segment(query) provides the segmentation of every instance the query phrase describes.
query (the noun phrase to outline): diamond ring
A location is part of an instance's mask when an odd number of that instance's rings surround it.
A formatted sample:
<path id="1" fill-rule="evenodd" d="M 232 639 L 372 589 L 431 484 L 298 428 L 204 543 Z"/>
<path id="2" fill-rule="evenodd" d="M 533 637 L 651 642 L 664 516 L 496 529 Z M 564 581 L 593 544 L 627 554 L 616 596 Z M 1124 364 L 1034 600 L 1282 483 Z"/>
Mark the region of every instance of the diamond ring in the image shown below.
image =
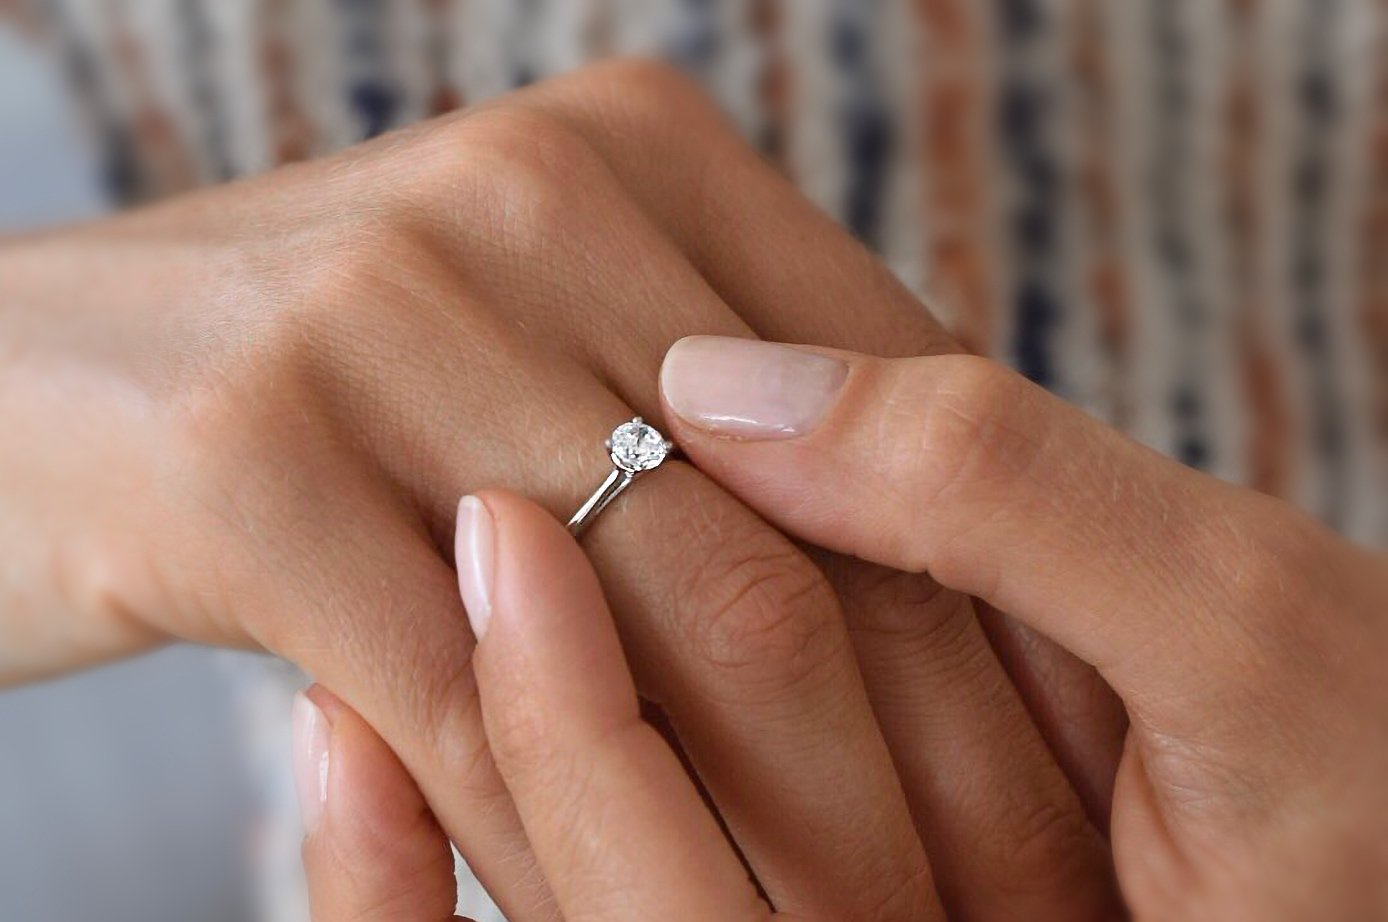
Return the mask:
<path id="1" fill-rule="evenodd" d="M 570 533 L 577 537 L 583 533 L 601 511 L 639 476 L 660 466 L 673 450 L 673 444 L 639 416 L 615 428 L 606 443 L 613 469 L 595 493 L 574 513 L 567 526 Z"/>

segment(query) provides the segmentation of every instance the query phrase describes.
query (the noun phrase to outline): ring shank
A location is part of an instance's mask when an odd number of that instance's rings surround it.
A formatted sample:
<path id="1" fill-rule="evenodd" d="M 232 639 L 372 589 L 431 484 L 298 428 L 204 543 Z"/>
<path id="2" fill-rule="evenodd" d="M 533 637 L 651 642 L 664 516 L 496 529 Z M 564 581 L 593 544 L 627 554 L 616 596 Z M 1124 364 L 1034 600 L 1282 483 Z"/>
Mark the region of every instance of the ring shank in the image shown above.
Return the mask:
<path id="1" fill-rule="evenodd" d="M 586 502 L 576 511 L 567 524 L 568 531 L 576 538 L 581 536 L 606 506 L 626 489 L 635 478 L 635 474 L 614 467 L 602 484 Z"/>

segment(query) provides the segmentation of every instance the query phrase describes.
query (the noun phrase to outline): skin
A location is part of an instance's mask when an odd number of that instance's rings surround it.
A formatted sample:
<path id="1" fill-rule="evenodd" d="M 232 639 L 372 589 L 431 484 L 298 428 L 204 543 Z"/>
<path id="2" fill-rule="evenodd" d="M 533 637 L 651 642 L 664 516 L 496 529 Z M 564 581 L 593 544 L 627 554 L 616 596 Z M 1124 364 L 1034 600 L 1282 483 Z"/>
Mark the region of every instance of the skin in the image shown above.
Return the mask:
<path id="1" fill-rule="evenodd" d="M 1016 612 L 1022 621 L 1093 663 L 1119 692 L 1133 719 L 1112 804 L 1117 869 L 1132 917 L 1141 920 L 1370 920 L 1388 917 L 1388 791 L 1388 692 L 1377 678 L 1388 643 L 1388 569 L 1382 556 L 1353 547 L 1285 504 L 1215 481 L 1150 452 L 990 361 L 959 356 L 895 361 L 808 348 L 785 351 L 830 358 L 845 370 L 814 422 L 791 434 L 749 429 L 761 411 L 796 401 L 794 395 L 756 395 L 802 377 L 760 373 L 779 361 L 770 350 L 747 356 L 745 381 L 688 413 L 685 386 L 697 365 L 677 346 L 663 372 L 667 402 L 685 450 L 742 497 L 795 534 L 906 572 L 930 568 L 944 584 Z M 752 889 L 670 750 L 641 714 L 599 584 L 577 544 L 543 511 L 513 494 L 486 492 L 479 499 L 491 538 L 482 558 L 470 552 L 476 529 L 460 523 L 458 541 L 462 588 L 479 642 L 474 657 L 484 719 L 499 765 L 566 919 L 766 919 L 772 913 Z M 407 772 L 363 722 L 321 688 L 312 692 L 332 722 L 323 815 L 306 836 L 304 855 L 316 920 L 451 919 L 454 891 L 446 840 Z"/>
<path id="2" fill-rule="evenodd" d="M 793 340 L 884 355 L 949 353 L 957 348 L 893 276 L 746 148 L 693 86 L 655 64 L 614 62 L 318 161 L 80 228 L 6 242 L 0 249 L 0 411 L 8 449 L 0 459 L 0 682 L 21 682 L 140 652 L 175 639 L 268 650 L 298 663 L 376 731 L 513 922 L 559 919 L 561 903 L 488 738 L 449 544 L 457 497 L 487 487 L 511 488 L 565 518 L 608 472 L 600 443 L 614 425 L 637 414 L 668 427 L 656 383 L 665 349 L 690 333 Z M 1031 631 L 980 622 L 973 600 L 926 577 L 805 550 L 692 465 L 671 461 L 607 511 L 585 539 L 641 695 L 660 709 L 757 884 L 778 912 L 855 919 L 1109 919 L 1117 909 L 1105 814 L 1127 718 L 1093 668 Z"/>
<path id="3" fill-rule="evenodd" d="M 488 619 L 474 655 L 484 717 L 497 761 L 565 919 L 582 920 L 794 920 L 771 912 L 673 752 L 656 730 L 641 718 L 635 686 L 593 568 L 556 519 L 517 495 L 489 491 L 481 496 L 493 525 L 496 558 Z M 322 922 L 387 920 L 431 922 L 453 918 L 455 887 L 448 841 L 403 766 L 363 720 L 323 688 L 307 692 L 330 726 L 323 812 L 303 845 L 313 916 Z"/>
<path id="4" fill-rule="evenodd" d="M 1340 538 L 1288 504 L 1215 480 L 1150 451 L 993 362 L 969 356 L 893 360 L 808 349 L 843 365 L 842 382 L 817 421 L 795 437 L 771 439 L 671 413 L 678 442 L 699 466 L 792 535 L 905 573 L 929 570 L 944 586 L 983 599 L 1093 665 L 1119 695 L 1131 719 L 1113 798 L 1112 848 L 1123 893 L 1136 918 L 1157 920 L 1388 919 L 1388 686 L 1381 677 L 1388 646 L 1388 559 Z M 679 391 L 678 346 L 664 366 L 666 401 Z M 772 363 L 807 352 L 764 346 L 757 361 Z"/>
<path id="5" fill-rule="evenodd" d="M 1282 504 L 1200 477 L 1143 450 L 986 361 L 963 356 L 888 273 L 740 145 L 695 90 L 659 67 L 618 63 L 314 163 L 82 229 L 8 242 L 0 253 L 0 418 L 12 449 L 0 456 L 0 677 L 14 683 L 146 650 L 171 639 L 263 648 L 295 660 L 338 695 L 317 694 L 335 743 L 323 820 L 308 844 L 319 917 L 448 917 L 445 842 L 457 841 L 512 919 L 795 917 L 821 919 L 1105 919 L 1121 912 L 1112 873 L 1136 916 L 1154 919 L 1365 919 L 1382 912 L 1388 766 L 1384 560 L 1333 536 Z M 842 390 L 816 426 L 769 441 L 686 418 L 654 385 L 667 347 L 689 333 L 811 342 L 847 367 Z M 638 412 L 661 422 L 698 466 L 674 461 L 605 513 L 584 544 L 597 578 L 557 524 L 607 472 L 597 445 L 612 425 Z M 465 627 L 448 548 L 456 497 L 495 484 L 538 499 L 483 493 L 499 534 L 496 609 L 480 645 Z M 680 751 L 669 750 L 639 717 L 637 691 L 667 714 Z"/>

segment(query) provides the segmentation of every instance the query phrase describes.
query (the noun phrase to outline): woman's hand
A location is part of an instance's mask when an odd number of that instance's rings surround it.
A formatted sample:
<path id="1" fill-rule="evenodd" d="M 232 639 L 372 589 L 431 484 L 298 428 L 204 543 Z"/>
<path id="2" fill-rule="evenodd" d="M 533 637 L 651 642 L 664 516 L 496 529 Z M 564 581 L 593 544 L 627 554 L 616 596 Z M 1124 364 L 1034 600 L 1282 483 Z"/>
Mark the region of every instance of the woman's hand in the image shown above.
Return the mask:
<path id="1" fill-rule="evenodd" d="M 1094 665 L 1121 697 L 1132 720 L 1113 799 L 1112 843 L 1122 889 L 1138 918 L 1196 920 L 1366 920 L 1388 915 L 1388 561 L 1337 537 L 1286 504 L 1216 481 L 1148 451 L 994 363 L 958 356 L 889 361 L 832 351 L 696 337 L 673 347 L 661 371 L 663 396 L 679 442 L 697 464 L 780 526 L 807 541 L 903 571 L 930 572 L 941 584 L 1002 609 Z M 894 681 L 909 686 L 912 666 L 905 662 Z"/>
<path id="2" fill-rule="evenodd" d="M 478 642 L 474 658 L 481 708 L 495 757 L 563 918 L 629 922 L 696 920 L 742 922 L 774 918 L 671 747 L 640 715 L 635 687 L 594 571 L 571 537 L 546 512 L 514 495 L 492 492 L 463 500 L 459 517 L 458 550 L 463 593 Z M 304 855 L 315 922 L 441 922 L 452 919 L 456 892 L 449 842 L 418 789 L 393 753 L 359 716 L 319 686 L 295 701 L 295 767 L 307 832 Z"/>
<path id="3" fill-rule="evenodd" d="M 633 414 L 659 419 L 658 370 L 667 346 L 691 332 L 792 339 L 889 355 L 951 349 L 939 327 L 885 269 L 740 142 L 696 89 L 657 65 L 615 62 L 341 154 L 88 227 L 10 242 L 0 254 L 0 681 L 15 681 L 147 649 L 170 638 L 268 649 L 299 664 L 371 723 L 409 769 L 443 825 L 514 922 L 554 919 L 553 904 L 484 735 L 449 548 L 457 497 L 487 485 L 512 488 L 567 517 L 609 471 L 602 439 Z M 1011 661 L 1047 679 L 1031 688 L 1037 729 L 968 607 L 920 579 L 897 581 L 851 561 L 825 560 L 834 585 L 797 546 L 688 464 L 670 462 L 623 496 L 584 539 L 610 598 L 642 694 L 659 705 L 774 906 L 884 922 L 921 918 L 936 909 L 931 873 L 950 903 L 978 918 L 1085 918 L 1107 906 L 1108 855 L 1070 781 L 1099 809 L 1122 718 L 1095 706 L 1093 675 L 1032 641 Z M 850 624 L 930 621 L 940 627 L 919 644 L 918 681 L 895 697 L 889 635 L 847 629 L 834 587 L 851 603 Z M 917 822 L 908 816 L 897 766 L 909 768 Z M 901 740 L 925 716 L 930 733 Z"/>

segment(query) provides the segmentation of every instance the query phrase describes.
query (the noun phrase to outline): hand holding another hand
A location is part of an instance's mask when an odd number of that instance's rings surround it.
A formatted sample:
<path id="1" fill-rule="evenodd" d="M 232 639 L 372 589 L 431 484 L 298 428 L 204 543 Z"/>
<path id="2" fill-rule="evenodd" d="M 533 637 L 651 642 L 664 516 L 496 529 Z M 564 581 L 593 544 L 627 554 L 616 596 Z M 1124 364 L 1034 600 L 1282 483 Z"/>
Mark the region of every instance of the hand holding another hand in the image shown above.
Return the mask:
<path id="1" fill-rule="evenodd" d="M 663 364 L 663 395 L 678 441 L 696 464 L 775 523 L 804 540 L 903 571 L 928 571 L 946 587 L 977 597 L 1044 634 L 1095 667 L 1122 698 L 1131 723 L 1113 797 L 1111 835 L 1117 875 L 1137 918 L 1190 920 L 1367 919 L 1388 915 L 1388 685 L 1388 560 L 1338 537 L 1287 504 L 1217 481 L 1149 451 L 992 362 L 962 355 L 892 361 L 809 348 L 697 338 L 677 343 Z"/>
<path id="2" fill-rule="evenodd" d="M 891 274 L 740 142 L 696 89 L 660 66 L 608 63 L 341 154 L 85 227 L 6 242 L 0 249 L 0 504 L 0 682 L 23 681 L 184 640 L 269 650 L 296 662 L 341 697 L 324 705 L 362 745 L 431 845 L 452 837 L 515 922 L 545 922 L 604 903 L 632 870 L 686 841 L 707 884 L 750 871 L 772 906 L 793 916 L 862 919 L 1107 919 L 1117 910 L 1106 830 L 1112 803 L 1118 874 L 1134 907 L 1189 919 L 1305 915 L 1315 899 L 1362 899 L 1384 861 L 1385 692 L 1375 672 L 1385 653 L 1383 564 L 1278 504 L 1200 477 L 1147 453 L 983 360 L 938 355 L 958 348 Z M 601 438 L 635 413 L 662 422 L 695 463 L 671 462 L 612 507 L 585 541 L 631 669 L 629 683 L 586 563 L 539 512 L 507 493 L 482 493 L 503 543 L 511 522 L 556 556 L 556 570 L 497 549 L 492 632 L 475 655 L 450 561 L 456 497 L 496 487 L 531 497 L 552 517 L 566 518 L 607 471 Z M 537 758 L 601 767 L 610 741 L 635 786 L 598 796 L 636 824 L 595 825 L 586 799 L 544 805 L 523 776 Z M 553 615 L 557 641 L 592 651 L 593 688 L 505 684 L 533 667 L 578 679 L 502 624 Z M 644 729 L 605 740 L 600 728 L 634 722 L 634 687 L 661 712 L 741 864 Z M 513 563 L 575 580 L 574 609 L 507 608 L 504 575 Z M 579 735 L 557 736 L 532 712 L 502 713 L 478 682 L 536 706 L 572 706 Z M 641 784 L 683 819 L 677 841 L 642 826 Z M 729 885 L 729 912 L 761 913 L 747 887 Z M 554 856 L 602 842 L 590 868 Z M 891 362 L 834 351 L 938 357 Z M 816 344 L 787 351 L 759 339 Z"/>
<path id="3" fill-rule="evenodd" d="M 931 570 L 945 585 L 1004 608 L 1096 665 L 1121 696 L 1133 720 L 1112 805 L 1114 859 L 1128 908 L 1139 920 L 1361 920 L 1381 917 L 1388 904 L 1388 790 L 1388 692 L 1377 677 L 1388 639 L 1382 611 L 1388 588 L 1382 560 L 1340 540 L 1285 505 L 1205 477 L 1153 454 L 991 362 L 962 356 L 889 361 L 841 352 L 702 337 L 680 341 L 667 356 L 662 375 L 663 398 L 689 455 L 764 514 L 799 536 L 906 571 Z M 480 643 L 475 658 L 486 725 L 501 768 L 565 918 L 762 920 L 770 916 L 667 746 L 638 715 L 636 696 L 597 584 L 584 558 L 555 522 L 517 496 L 492 493 L 463 501 L 458 534 L 462 593 Z M 342 856 L 354 834 L 327 828 L 307 841 L 310 880 L 323 921 L 348 917 L 373 903 L 411 911 L 362 918 L 439 919 L 451 911 L 448 869 L 412 874 L 408 856 L 429 836 L 400 830 Z M 900 727 L 884 721 L 916 816 L 929 809 Z M 363 788 L 343 785 L 343 815 L 378 814 Z M 409 776 L 398 770 L 374 791 L 411 792 Z M 436 841 L 417 854 L 447 855 L 438 827 L 424 824 Z M 342 760 L 365 761 L 370 747 L 341 744 Z M 907 666 L 898 675 L 869 674 L 869 682 L 911 683 Z M 978 840 L 966 832 L 951 847 L 967 855 Z M 812 715 L 801 727 L 806 738 L 827 731 Z M 351 888 L 360 879 L 380 881 L 373 893 Z"/>
<path id="4" fill-rule="evenodd" d="M 515 922 L 555 920 L 554 903 L 484 732 L 450 548 L 457 497 L 488 487 L 510 488 L 565 518 L 608 472 L 602 438 L 634 414 L 659 419 L 658 369 L 668 346 L 690 333 L 790 339 L 884 354 L 929 353 L 954 348 L 925 310 L 880 264 L 740 141 L 698 89 L 660 65 L 608 63 L 332 156 L 82 227 L 5 242 L 0 252 L 0 412 L 8 449 L 0 455 L 0 683 L 24 681 L 182 640 L 268 650 L 297 663 L 371 723 L 415 779 L 438 820 Z M 1105 800 L 1072 791 L 1098 792 L 1122 723 L 1050 721 L 1069 758 L 1054 759 L 967 606 L 940 595 L 934 605 L 949 656 L 919 665 L 937 737 L 970 740 L 950 761 L 911 765 L 929 822 L 915 822 L 864 678 L 880 665 L 863 661 L 838 598 L 852 598 L 862 614 L 915 612 L 929 580 L 884 581 L 868 566 L 837 559 L 828 578 L 802 549 L 689 464 L 670 463 L 617 503 L 584 541 L 609 598 L 638 687 L 661 711 L 776 907 L 898 920 L 937 912 L 936 881 L 953 902 L 993 916 L 1108 904 L 1108 858 L 1084 808 Z M 1030 691 L 1046 714 L 1068 714 L 1058 681 Z M 1065 875 L 1036 875 L 1060 851 L 1080 856 Z M 1029 647 L 1021 659 L 1075 670 L 1053 650 Z M 950 850 L 958 829 L 988 829 L 967 853 Z M 892 723 L 912 726 L 926 698 L 917 693 Z M 953 663 L 985 663 L 960 678 Z"/>
<path id="5" fill-rule="evenodd" d="M 662 370 L 663 399 L 687 453 L 743 498 L 796 535 L 906 571 L 929 569 L 947 586 L 1005 608 L 1097 666 L 1122 697 L 1132 721 L 1113 802 L 1112 848 L 1124 897 L 1135 918 L 1208 922 L 1380 918 L 1388 908 L 1388 789 L 1388 692 L 1377 675 L 1388 646 L 1384 561 L 1331 535 L 1286 505 L 1213 480 L 1153 454 L 991 362 L 961 356 L 892 361 L 833 351 L 697 336 L 676 344 Z M 492 493 L 464 501 L 457 531 L 463 594 L 480 642 L 475 657 L 490 740 L 565 918 L 769 919 L 668 747 L 638 715 L 636 697 L 592 571 L 556 523 L 518 497 Z M 449 871 L 395 874 L 373 894 L 351 893 L 349 868 L 371 873 L 374 847 L 401 862 L 424 837 L 399 830 L 332 864 L 352 835 L 330 828 L 307 839 L 308 868 L 321 918 L 441 919 L 452 908 Z M 926 810 L 906 727 L 883 722 L 917 818 Z M 399 770 L 387 786 L 343 791 L 344 814 L 374 815 L 381 792 L 413 790 Z M 427 911 L 355 916 L 368 903 L 418 904 L 420 893 L 437 893 Z M 868 682 L 912 685 L 908 664 L 895 675 L 869 673 Z M 1067 874 L 1064 855 L 1054 850 L 1037 873 Z M 807 738 L 828 731 L 812 714 L 801 730 Z M 448 854 L 435 825 L 435 842 L 417 854 Z M 342 744 L 344 761 L 368 758 Z"/>

